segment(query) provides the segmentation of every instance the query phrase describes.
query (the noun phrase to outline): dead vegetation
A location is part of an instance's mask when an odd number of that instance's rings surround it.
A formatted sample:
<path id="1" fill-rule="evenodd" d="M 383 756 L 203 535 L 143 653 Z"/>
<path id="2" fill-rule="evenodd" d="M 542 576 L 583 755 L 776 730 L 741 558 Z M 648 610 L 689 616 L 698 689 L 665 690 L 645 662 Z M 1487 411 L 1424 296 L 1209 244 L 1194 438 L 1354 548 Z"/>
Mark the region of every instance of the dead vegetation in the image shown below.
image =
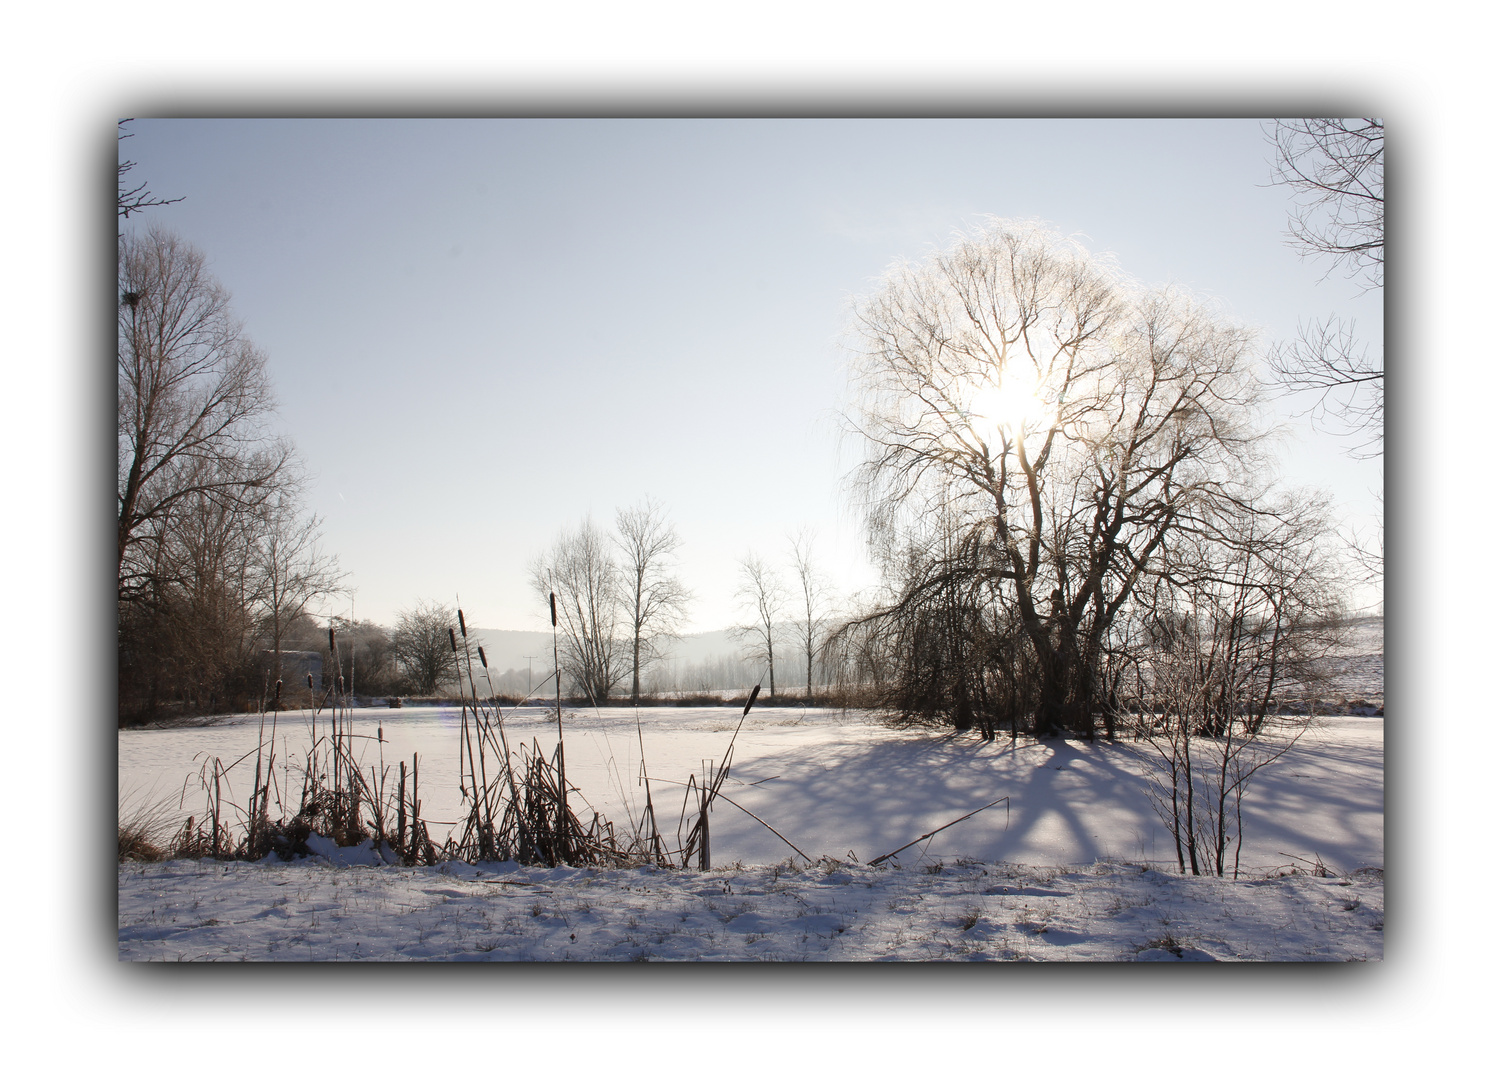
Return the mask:
<path id="1" fill-rule="evenodd" d="M 710 812 L 728 776 L 739 723 L 718 766 L 707 762 L 703 778 L 692 774 L 685 784 L 675 843 L 667 842 L 660 827 L 644 760 L 640 779 L 646 788 L 646 806 L 641 818 L 621 828 L 591 808 L 567 781 L 561 698 L 555 699 L 559 740 L 550 753 L 537 740 L 512 748 L 506 729 L 506 710 L 494 693 L 480 695 L 463 613 L 459 612 L 460 635 L 449 634 L 454 666 L 469 695 L 462 699 L 459 747 L 460 782 L 465 814 L 457 829 L 440 844 L 433 839 L 420 797 L 421 763 L 418 756 L 388 764 L 382 727 L 374 736 L 356 734 L 351 703 L 340 674 L 322 703 L 313 702 L 305 715 L 312 747 L 300 763 L 277 750 L 277 728 L 291 720 L 285 712 L 264 714 L 255 747 L 234 762 L 206 756 L 197 777 L 203 800 L 201 811 L 179 819 L 188 804 L 188 781 L 180 797 L 120 805 L 119 860 L 155 861 L 168 858 L 263 859 L 273 853 L 285 859 L 313 853 L 309 838 L 323 836 L 343 848 L 368 843 L 386 862 L 404 865 L 514 860 L 527 865 L 621 867 L 643 865 L 710 867 Z M 228 778 L 233 769 L 254 759 L 254 778 L 247 798 L 238 799 Z M 356 742 L 375 739 L 377 763 L 362 765 Z M 490 675 L 483 648 L 477 648 L 479 675 L 489 685 Z M 761 691 L 758 684 L 743 707 L 741 724 Z M 329 646 L 337 661 L 339 644 L 331 627 Z"/>

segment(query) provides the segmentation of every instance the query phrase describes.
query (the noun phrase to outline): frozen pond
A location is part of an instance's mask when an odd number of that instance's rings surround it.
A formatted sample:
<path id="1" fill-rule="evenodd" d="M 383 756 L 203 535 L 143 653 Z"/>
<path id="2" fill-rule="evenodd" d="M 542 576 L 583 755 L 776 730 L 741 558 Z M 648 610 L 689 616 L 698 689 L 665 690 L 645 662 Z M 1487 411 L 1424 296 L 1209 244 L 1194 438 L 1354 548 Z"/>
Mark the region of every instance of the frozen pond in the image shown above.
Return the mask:
<path id="1" fill-rule="evenodd" d="M 564 739 L 572 806 L 587 825 L 589 807 L 616 823 L 617 831 L 642 818 L 646 792 L 640 778 L 643 746 L 660 829 L 668 836 L 676 826 L 690 773 L 702 780 L 707 760 L 718 766 L 741 716 L 741 705 L 734 707 L 564 710 Z M 205 763 L 217 756 L 230 769 L 226 801 L 242 802 L 253 783 L 262 719 L 257 714 L 218 718 L 205 725 L 119 732 L 119 788 L 130 802 L 171 796 L 184 814 L 201 812 L 205 799 L 199 777 Z M 439 842 L 465 812 L 458 781 L 461 709 L 443 706 L 352 709 L 355 754 L 366 776 L 385 774 L 388 791 L 396 787 L 398 762 L 419 756 L 422 814 Z M 835 739 L 866 740 L 892 734 L 860 713 L 758 707 L 747 717 L 736 743 L 732 772 L 723 793 L 740 803 L 735 791 L 763 779 L 755 760 L 785 754 L 797 757 Z M 276 774 L 288 816 L 295 812 L 302 784 L 301 769 L 312 741 L 314 723 L 321 738 L 329 734 L 330 713 L 282 712 L 275 726 Z M 558 727 L 551 708 L 522 708 L 506 713 L 504 726 L 513 754 L 524 744 L 551 756 L 558 742 Z M 792 851 L 768 834 L 783 851 L 767 855 L 777 862 Z M 269 717 L 264 728 L 268 744 L 273 736 Z M 486 761 L 493 770 L 497 760 L 492 753 Z"/>
<path id="2" fill-rule="evenodd" d="M 1005 795 L 1011 803 L 981 813 L 903 854 L 901 861 L 971 858 L 1039 866 L 1082 865 L 1104 857 L 1169 863 L 1173 845 L 1146 795 L 1141 746 L 1060 740 L 981 743 L 976 737 L 890 729 L 863 713 L 756 706 L 737 740 L 725 797 L 771 824 L 807 855 L 869 860 Z M 1333 867 L 1383 866 L 1383 719 L 1344 717 L 1321 720 L 1285 758 L 1258 775 L 1246 802 L 1242 867 L 1250 872 L 1317 855 Z M 565 750 L 575 812 L 587 803 L 626 832 L 645 809 L 638 718 L 660 830 L 670 843 L 675 840 L 686 780 L 722 758 L 742 710 L 735 708 L 613 708 L 565 712 Z M 184 796 L 182 814 L 201 814 L 205 802 L 197 774 L 215 754 L 227 764 L 249 754 L 232 772 L 227 800 L 241 802 L 251 788 L 260 717 L 242 715 L 203 726 L 119 731 L 119 783 L 126 801 Z M 423 818 L 435 823 L 459 821 L 462 812 L 458 781 L 460 710 L 456 707 L 355 710 L 356 751 L 364 771 L 388 769 L 388 789 L 395 789 L 397 761 L 420 754 Z M 735 806 L 721 802 L 712 815 L 712 852 L 715 865 L 774 863 L 793 854 L 789 845 Z M 310 743 L 309 713 L 283 713 L 276 731 L 277 774 L 291 815 L 301 788 L 300 768 Z M 523 709 L 507 716 L 506 729 L 513 751 L 524 741 L 552 754 L 558 733 L 549 709 Z M 448 825 L 434 824 L 434 839 L 447 835 Z M 320 733 L 327 732 L 327 712 L 318 719 Z"/>

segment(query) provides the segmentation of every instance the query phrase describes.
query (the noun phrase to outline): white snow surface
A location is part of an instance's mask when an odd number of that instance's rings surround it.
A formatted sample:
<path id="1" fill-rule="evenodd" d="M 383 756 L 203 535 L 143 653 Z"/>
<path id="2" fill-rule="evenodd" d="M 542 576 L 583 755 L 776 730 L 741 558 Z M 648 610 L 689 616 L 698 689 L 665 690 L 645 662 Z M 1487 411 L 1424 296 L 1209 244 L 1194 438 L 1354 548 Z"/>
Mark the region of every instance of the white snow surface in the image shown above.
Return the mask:
<path id="1" fill-rule="evenodd" d="M 1378 960 L 1383 956 L 1383 871 L 1369 868 L 1338 878 L 1291 876 L 1237 881 L 1183 877 L 1132 864 L 1101 862 L 1078 869 L 1048 869 L 969 861 L 892 870 L 828 861 L 796 869 L 786 865 L 697 870 L 532 868 L 506 863 L 409 868 L 342 866 L 316 859 L 288 865 L 273 858 L 265 864 L 195 861 L 120 866 L 120 958 L 129 960 L 790 961 L 1089 961 Z"/>
<path id="2" fill-rule="evenodd" d="M 1259 774 L 1245 803 L 1240 881 L 1180 877 L 1171 842 L 1146 795 L 1144 745 L 997 739 L 890 728 L 866 713 L 757 707 L 737 737 L 725 797 L 777 828 L 808 860 L 738 807 L 722 801 L 711 814 L 713 871 L 542 869 L 509 864 L 399 869 L 367 845 L 347 850 L 315 838 L 316 858 L 255 864 L 176 862 L 119 869 L 119 953 L 122 959 L 506 959 L 513 960 L 1080 959 L 1380 959 L 1383 939 L 1383 719 L 1320 717 L 1288 755 Z M 674 842 L 685 780 L 725 754 L 740 708 L 603 709 L 565 714 L 565 741 L 576 810 L 590 806 L 623 828 L 640 819 L 645 803 L 639 767 L 644 746 L 660 828 Z M 119 732 L 120 790 L 181 797 L 183 815 L 203 809 L 197 774 L 208 754 L 230 762 L 255 749 L 262 720 L 244 715 L 193 726 Z M 458 708 L 356 711 L 367 771 L 421 755 L 423 817 L 436 822 L 458 820 Z M 310 725 L 307 713 L 284 715 L 277 723 L 278 776 L 294 800 Z M 512 747 L 526 740 L 551 753 L 557 728 L 545 710 L 520 710 L 506 721 Z M 1009 799 L 871 868 L 868 862 L 1003 796 Z M 254 753 L 231 772 L 230 799 L 244 799 L 254 767 Z M 1319 862 L 1337 877 L 1290 875 Z"/>

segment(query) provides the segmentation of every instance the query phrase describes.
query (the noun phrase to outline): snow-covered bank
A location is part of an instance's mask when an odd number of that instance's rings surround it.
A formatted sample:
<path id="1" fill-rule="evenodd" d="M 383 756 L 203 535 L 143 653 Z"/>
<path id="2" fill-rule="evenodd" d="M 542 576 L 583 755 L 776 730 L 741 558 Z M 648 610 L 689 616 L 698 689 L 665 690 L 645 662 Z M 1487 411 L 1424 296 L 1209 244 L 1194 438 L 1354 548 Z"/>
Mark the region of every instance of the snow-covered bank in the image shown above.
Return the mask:
<path id="1" fill-rule="evenodd" d="M 643 869 L 610 871 L 528 868 L 513 863 L 412 868 L 336 867 L 319 859 L 282 864 L 274 859 L 262 864 L 191 862 L 121 866 L 119 873 L 119 956 L 126 960 L 464 960 L 468 961 L 829 960 L 1345 961 L 1383 958 L 1384 887 L 1382 871 L 1368 868 L 1338 879 L 1297 876 L 1237 881 L 1181 877 L 1133 864 L 1106 862 L 1066 871 L 964 861 L 937 868 L 878 869 L 829 861 L 799 871 L 782 866 L 700 871 Z"/>

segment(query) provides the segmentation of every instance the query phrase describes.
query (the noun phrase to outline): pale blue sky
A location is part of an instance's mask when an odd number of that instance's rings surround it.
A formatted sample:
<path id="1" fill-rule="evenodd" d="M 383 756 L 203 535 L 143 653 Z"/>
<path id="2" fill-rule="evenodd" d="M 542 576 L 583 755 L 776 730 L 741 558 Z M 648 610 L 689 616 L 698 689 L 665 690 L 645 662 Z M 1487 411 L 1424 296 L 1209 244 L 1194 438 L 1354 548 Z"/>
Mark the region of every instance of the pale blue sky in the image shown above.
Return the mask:
<path id="1" fill-rule="evenodd" d="M 1264 331 L 1266 341 L 1293 336 L 1300 319 L 1343 313 L 1380 348 L 1382 302 L 1285 245 L 1287 190 L 1267 186 L 1269 149 L 1258 121 L 788 120 L 140 120 L 121 149 L 156 194 L 187 198 L 143 217 L 173 229 L 204 251 L 252 339 L 267 352 L 285 426 L 314 477 L 308 499 L 356 589 L 355 614 L 387 623 L 417 598 L 462 599 L 472 623 L 499 628 L 540 629 L 547 620 L 526 586 L 528 561 L 587 514 L 607 526 L 618 508 L 650 495 L 667 505 L 684 538 L 683 574 L 698 595 L 688 630 L 717 629 L 735 620 L 736 559 L 749 549 L 782 558 L 790 531 L 815 528 L 819 561 L 844 589 L 868 585 L 858 517 L 842 490 L 836 414 L 845 400 L 840 339 L 852 303 L 896 257 L 916 258 L 983 214 L 1043 218 L 1149 283 L 1173 281 L 1216 299 L 1231 317 Z M 1284 467 L 1289 482 L 1330 490 L 1349 524 L 1370 529 L 1382 462 L 1358 462 L 1290 415 Z"/>

